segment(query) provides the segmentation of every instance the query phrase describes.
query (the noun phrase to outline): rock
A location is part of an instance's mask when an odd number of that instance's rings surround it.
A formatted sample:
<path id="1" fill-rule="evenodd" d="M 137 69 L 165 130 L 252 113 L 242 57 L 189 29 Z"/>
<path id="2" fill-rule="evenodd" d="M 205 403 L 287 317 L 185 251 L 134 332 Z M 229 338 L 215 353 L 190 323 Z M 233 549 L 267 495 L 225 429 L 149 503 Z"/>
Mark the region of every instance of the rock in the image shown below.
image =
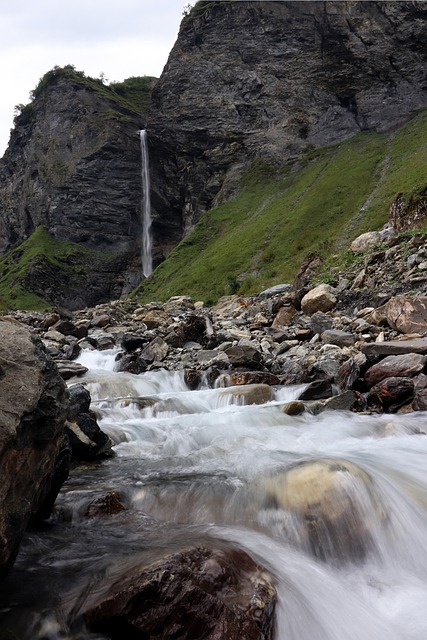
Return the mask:
<path id="1" fill-rule="evenodd" d="M 289 325 L 292 319 L 296 315 L 297 311 L 293 305 L 289 304 L 290 305 L 283 306 L 279 308 L 271 325 L 273 329 L 279 329 L 283 326 Z"/>
<path id="2" fill-rule="evenodd" d="M 348 391 L 329 398 L 325 400 L 324 407 L 325 409 L 334 410 L 344 411 L 348 411 L 352 410 L 359 401 L 358 397 L 354 391 L 348 390 Z"/>
<path id="3" fill-rule="evenodd" d="M 337 300 L 332 287 L 326 284 L 320 284 L 305 295 L 301 301 L 301 309 L 305 314 L 310 315 L 318 311 L 327 312 L 335 307 Z"/>
<path id="4" fill-rule="evenodd" d="M 194 369 L 184 369 L 184 380 L 189 389 L 194 390 L 198 388 L 201 384 L 202 378 L 201 372 Z"/>
<path id="5" fill-rule="evenodd" d="M 143 336 L 131 334 L 124 334 L 122 338 L 121 343 L 122 348 L 126 351 L 134 351 L 142 347 L 147 341 Z"/>
<path id="6" fill-rule="evenodd" d="M 127 372 L 132 374 L 137 375 L 146 371 L 148 364 L 154 361 L 154 358 L 148 360 L 134 353 L 122 355 L 117 361 L 117 372 Z"/>
<path id="7" fill-rule="evenodd" d="M 305 407 L 303 402 L 299 401 L 292 401 L 282 405 L 282 412 L 288 415 L 292 416 L 299 415 L 305 411 Z"/>
<path id="8" fill-rule="evenodd" d="M 273 391 L 267 384 L 253 384 L 227 389 L 221 393 L 221 397 L 233 399 L 233 404 L 248 405 L 256 404 L 258 405 L 263 404 L 272 400 L 274 396 Z"/>
<path id="9" fill-rule="evenodd" d="M 160 362 L 164 359 L 167 354 L 169 347 L 167 343 L 160 337 L 156 337 L 145 347 L 141 353 L 140 358 L 145 361 L 149 363 L 155 362 Z"/>
<path id="10" fill-rule="evenodd" d="M 83 413 L 87 414 L 90 410 L 91 398 L 89 391 L 81 384 L 74 384 L 69 387 L 69 404 L 67 414 L 67 418 L 69 421 L 73 421 L 77 420 L 78 415 Z"/>
<path id="11" fill-rule="evenodd" d="M 401 333 L 409 334 L 410 333 L 425 333 L 427 330 L 427 296 L 415 296 L 411 297 L 402 295 L 391 298 L 386 305 L 387 320 L 390 326 Z"/>
<path id="12" fill-rule="evenodd" d="M 278 284 L 267 289 L 261 292 L 258 297 L 261 298 L 267 298 L 275 296 L 280 294 L 293 292 L 294 288 L 292 284 Z"/>
<path id="13" fill-rule="evenodd" d="M 53 478 L 56 461 L 61 455 L 65 419 L 68 397 L 65 385 L 52 361 L 48 356 L 40 341 L 22 326 L 5 321 L 0 323 L 0 454 L 2 474 L 0 489 L 0 574 L 5 574 L 13 564 L 24 532 L 29 522 L 41 512 L 42 517 L 47 517 L 48 505 L 53 503 L 52 487 L 57 492 L 59 488 Z"/>
<path id="14" fill-rule="evenodd" d="M 324 331 L 332 329 L 333 322 L 333 318 L 319 311 L 312 314 L 310 318 L 310 326 L 314 334 L 322 334 Z"/>
<path id="15" fill-rule="evenodd" d="M 229 360 L 230 366 L 237 368 L 242 367 L 252 368 L 256 369 L 259 365 L 261 360 L 261 354 L 252 346 L 240 346 L 230 347 L 224 350 Z"/>
<path id="16" fill-rule="evenodd" d="M 381 408 L 387 411 L 395 411 L 413 398 L 414 394 L 414 383 L 412 379 L 400 377 L 388 377 L 372 387 L 367 396 L 367 400 L 368 406 L 375 406 L 379 404 Z"/>
<path id="17" fill-rule="evenodd" d="M 365 343 L 361 345 L 361 351 L 368 356 L 395 355 L 406 354 L 410 353 L 427 354 L 427 338 L 413 338 L 415 339 L 393 340 L 385 342 Z"/>
<path id="18" fill-rule="evenodd" d="M 427 360 L 427 356 L 412 353 L 406 354 L 386 357 L 378 363 L 370 367 L 365 374 L 365 381 L 368 387 L 371 387 L 387 377 L 412 377 L 422 372 Z"/>
<path id="19" fill-rule="evenodd" d="M 350 358 L 340 366 L 334 378 L 334 380 L 338 387 L 342 390 L 351 388 L 358 378 L 360 377 L 361 373 L 360 365 L 356 361 L 354 358 Z"/>
<path id="20" fill-rule="evenodd" d="M 229 364 L 229 360 L 227 356 L 224 352 L 213 350 L 205 350 L 197 352 L 196 359 L 198 364 L 204 368 L 212 367 L 217 366 L 225 368 L 228 368 Z"/>
<path id="21" fill-rule="evenodd" d="M 256 384 L 279 385 L 280 383 L 279 377 L 266 371 L 240 371 L 236 372 L 232 372 L 223 374 L 217 379 L 216 384 L 221 387 L 225 387 Z"/>
<path id="22" fill-rule="evenodd" d="M 189 342 L 196 342 L 201 344 L 205 344 L 207 337 L 207 322 L 205 317 L 195 314 L 190 314 L 185 317 L 173 330 L 165 339 L 167 343 L 174 347 L 182 347 Z"/>
<path id="23" fill-rule="evenodd" d="M 346 347 L 353 346 L 356 341 L 355 336 L 351 333 L 345 331 L 339 330 L 329 329 L 324 331 L 321 335 L 321 339 L 323 343 L 328 344 L 332 344 L 341 347 Z"/>
<path id="24" fill-rule="evenodd" d="M 207 640 L 241 640 L 245 638 L 253 640 L 273 640 L 273 617 L 276 600 L 276 592 L 272 577 L 241 550 L 210 550 L 203 547 L 198 547 L 173 554 L 149 566 L 128 572 L 115 582 L 107 593 L 98 596 L 97 601 L 84 611 L 84 618 L 90 632 L 106 633 L 110 637 L 130 638 L 129 629 L 133 633 L 132 637 L 149 638 L 192 640 L 203 638 Z"/>
<path id="25" fill-rule="evenodd" d="M 159 309 L 153 309 L 151 310 L 141 310 L 141 313 L 136 312 L 136 319 L 140 322 L 142 322 L 146 325 L 148 329 L 156 329 L 160 327 L 165 327 L 171 324 L 172 320 L 171 315 Z"/>
<path id="26" fill-rule="evenodd" d="M 307 387 L 299 396 L 298 400 L 303 401 L 307 401 L 325 398 L 331 397 L 333 395 L 333 391 L 331 383 L 325 380 L 317 380 L 310 383 Z"/>
<path id="27" fill-rule="evenodd" d="M 291 518 L 289 522 L 283 521 L 282 535 L 288 537 L 290 541 L 323 560 L 353 561 L 363 559 L 374 546 L 377 533 L 384 525 L 386 518 L 384 509 L 371 478 L 367 473 L 353 463 L 338 459 L 320 459 L 299 464 L 278 475 L 265 480 L 261 487 L 265 493 L 264 506 L 267 511 L 263 524 L 273 526 L 276 510 L 286 510 Z M 272 520 L 267 519 L 271 513 Z"/>
<path id="28" fill-rule="evenodd" d="M 66 360 L 56 360 L 55 363 L 61 376 L 64 380 L 68 380 L 76 376 L 81 376 L 85 374 L 89 369 L 83 365 L 79 363 Z"/>
<path id="29" fill-rule="evenodd" d="M 75 421 L 67 421 L 66 426 L 66 432 L 68 436 L 72 451 L 72 459 L 79 461 L 88 461 L 112 456 L 112 441 L 99 427 L 92 413 L 79 413 Z"/>
<path id="30" fill-rule="evenodd" d="M 93 499 L 87 507 L 84 514 L 89 517 L 94 517 L 114 515 L 126 510 L 123 498 L 120 494 L 114 491 L 109 492 Z"/>
<path id="31" fill-rule="evenodd" d="M 380 232 L 375 231 L 363 233 L 359 236 L 351 243 L 350 247 L 350 251 L 357 253 L 365 253 L 381 241 L 381 237 Z"/>

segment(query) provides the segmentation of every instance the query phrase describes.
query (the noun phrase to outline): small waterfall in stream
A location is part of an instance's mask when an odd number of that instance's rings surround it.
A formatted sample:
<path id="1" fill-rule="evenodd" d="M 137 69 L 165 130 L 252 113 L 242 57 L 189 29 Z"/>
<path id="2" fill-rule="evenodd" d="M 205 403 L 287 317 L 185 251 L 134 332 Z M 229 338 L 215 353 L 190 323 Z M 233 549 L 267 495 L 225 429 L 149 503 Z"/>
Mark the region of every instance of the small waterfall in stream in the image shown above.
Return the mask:
<path id="1" fill-rule="evenodd" d="M 78 360 L 90 369 L 85 376 L 74 380 L 89 389 L 100 427 L 114 440 L 116 457 L 91 467 L 75 468 L 57 500 L 57 525 L 27 534 L 13 571 L 0 585 L 0 637 L 28 640 L 102 639 L 81 629 L 84 609 L 120 575 L 163 551 L 217 540 L 229 547 L 242 549 L 274 575 L 278 594 L 274 640 L 425 640 L 427 633 L 427 448 L 427 413 L 364 416 L 338 410 L 289 417 L 280 406 L 298 396 L 302 387 L 276 387 L 274 400 L 262 405 L 241 405 L 228 389 L 188 390 L 180 372 L 152 371 L 137 375 L 114 372 L 115 352 L 84 351 Z M 283 479 L 292 469 L 301 474 L 310 462 L 321 477 L 325 472 L 325 459 L 344 489 L 344 500 L 337 503 L 339 512 L 349 500 L 359 521 L 343 522 L 344 530 L 333 531 L 331 519 L 324 533 L 331 544 L 352 536 L 357 525 L 367 544 L 364 555 L 348 562 L 336 562 L 333 557 L 315 555 L 307 542 L 301 519 L 292 512 L 294 492 L 286 495 Z M 87 517 L 88 505 L 108 491 L 117 491 L 126 498 L 127 510 L 107 517 Z M 58 620 L 72 626 L 76 634 L 66 636 L 53 629 Z M 316 487 L 307 473 L 305 487 Z"/>
<path id="2" fill-rule="evenodd" d="M 151 215 L 150 186 L 149 158 L 148 151 L 147 133 L 146 130 L 140 130 L 141 166 L 142 192 L 143 192 L 141 205 L 142 207 L 142 264 L 143 274 L 146 278 L 151 275 L 153 270 L 152 263 L 152 241 L 151 226 L 152 222 Z"/>

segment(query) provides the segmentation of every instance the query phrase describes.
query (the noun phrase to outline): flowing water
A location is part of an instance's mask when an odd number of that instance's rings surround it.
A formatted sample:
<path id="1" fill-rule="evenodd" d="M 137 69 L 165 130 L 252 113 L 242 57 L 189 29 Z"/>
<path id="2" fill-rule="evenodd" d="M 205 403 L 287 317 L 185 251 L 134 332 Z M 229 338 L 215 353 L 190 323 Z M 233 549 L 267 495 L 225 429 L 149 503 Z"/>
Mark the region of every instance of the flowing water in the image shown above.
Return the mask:
<path id="1" fill-rule="evenodd" d="M 142 207 L 142 267 L 144 277 L 149 277 L 152 273 L 153 269 L 152 262 L 152 237 L 151 228 L 152 222 L 151 211 L 150 188 L 150 183 L 149 160 L 147 134 L 146 130 L 140 130 L 141 166 L 141 175 L 143 196 L 141 205 Z"/>
<path id="2" fill-rule="evenodd" d="M 44 530 L 28 533 L 11 575 L 2 583 L 2 628 L 4 638 L 62 638 L 60 626 L 65 624 L 89 637 L 79 626 L 79 613 L 111 584 L 115 576 L 130 568 L 192 543 L 215 541 L 221 545 L 242 548 L 274 575 L 278 592 L 276 640 L 426 640 L 427 628 L 427 457 L 426 414 L 370 416 L 330 411 L 316 416 L 305 413 L 294 418 L 281 412 L 281 404 L 296 397 L 302 388 L 276 388 L 274 401 L 262 406 L 242 406 L 237 398 L 221 389 L 188 390 L 180 374 L 160 371 L 138 375 L 114 373 L 114 351 L 108 352 L 85 352 L 79 360 L 91 369 L 82 380 L 90 391 L 99 424 L 115 443 L 116 458 L 74 470 L 59 496 L 54 519 Z M 286 511 L 268 502 L 276 477 L 297 463 L 323 459 L 353 462 L 371 482 L 369 490 L 356 478 L 351 489 L 360 499 L 367 521 L 371 521 L 370 543 L 364 556 L 339 563 L 332 556 L 320 559 L 306 546 L 297 521 Z M 126 498 L 128 510 L 104 518 L 89 518 L 85 513 L 92 499 L 112 489 Z"/>

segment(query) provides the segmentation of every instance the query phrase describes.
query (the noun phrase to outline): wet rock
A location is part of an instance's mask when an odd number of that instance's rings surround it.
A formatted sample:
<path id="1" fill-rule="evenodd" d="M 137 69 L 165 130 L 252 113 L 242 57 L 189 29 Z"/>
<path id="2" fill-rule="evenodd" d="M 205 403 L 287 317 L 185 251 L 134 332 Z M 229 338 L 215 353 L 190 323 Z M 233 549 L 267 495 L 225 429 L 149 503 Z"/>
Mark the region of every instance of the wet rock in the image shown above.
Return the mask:
<path id="1" fill-rule="evenodd" d="M 350 358 L 340 366 L 334 378 L 335 383 L 341 390 L 351 388 L 361 375 L 361 368 L 358 362 L 354 358 Z"/>
<path id="2" fill-rule="evenodd" d="M 324 404 L 324 409 L 343 411 L 349 411 L 353 409 L 355 405 L 360 403 L 359 396 L 353 391 L 349 390 L 345 392 L 332 397 L 327 399 Z"/>
<path id="3" fill-rule="evenodd" d="M 262 485 L 262 490 L 265 491 L 264 504 L 266 511 L 262 524 L 273 527 L 278 520 L 277 510 L 284 510 L 289 516 L 281 521 L 281 533 L 293 543 L 323 560 L 352 561 L 363 559 L 374 546 L 375 534 L 385 523 L 386 515 L 370 475 L 351 462 L 338 459 L 321 459 L 298 464 L 279 475 L 267 479 Z"/>
<path id="4" fill-rule="evenodd" d="M 412 399 L 414 395 L 414 383 L 412 379 L 399 377 L 387 377 L 371 388 L 367 396 L 367 402 L 369 407 L 375 407 L 379 406 L 386 411 L 394 412 Z"/>
<path id="5" fill-rule="evenodd" d="M 100 496 L 99 496 L 92 500 L 85 510 L 85 516 L 92 517 L 107 516 L 116 514 L 126 510 L 123 498 L 119 493 L 113 491 Z"/>
<path id="6" fill-rule="evenodd" d="M 282 405 L 282 412 L 288 415 L 292 416 L 299 415 L 305 411 L 305 407 L 303 402 L 299 401 L 292 401 Z"/>
<path id="7" fill-rule="evenodd" d="M 192 640 L 202 638 L 209 640 L 225 639 L 230 640 L 273 640 L 273 617 L 276 599 L 276 592 L 272 577 L 241 550 L 211 550 L 200 547 L 175 553 L 148 567 L 128 573 L 115 583 L 97 602 L 83 613 L 89 631 L 106 633 L 111 640 L 121 640 L 129 637 Z"/>
<path id="8" fill-rule="evenodd" d="M 122 355 L 117 361 L 117 368 L 116 366 L 118 372 L 126 372 L 131 373 L 137 375 L 146 371 L 149 363 L 154 361 L 155 358 L 148 360 L 137 354 L 133 353 L 131 354 Z"/>
<path id="9" fill-rule="evenodd" d="M 427 356 L 412 353 L 407 354 L 386 357 L 378 363 L 370 367 L 365 374 L 365 381 L 368 387 L 371 387 L 387 377 L 412 377 L 422 372 L 427 360 Z"/>
<path id="10" fill-rule="evenodd" d="M 0 377 L 0 454 L 2 474 L 0 489 L 0 574 L 6 573 L 13 564 L 24 532 L 28 524 L 39 512 L 45 517 L 53 501 L 58 488 L 53 479 L 55 464 L 63 445 L 63 434 L 68 395 L 65 385 L 53 362 L 47 354 L 41 342 L 24 327 L 14 323 L 3 321 L 0 325 L 0 361 L 2 373 Z"/>
<path id="11" fill-rule="evenodd" d="M 224 352 L 215 350 L 205 350 L 197 352 L 196 360 L 199 365 L 203 368 L 219 367 L 226 368 L 229 366 L 229 361 L 228 357 Z"/>
<path id="12" fill-rule="evenodd" d="M 279 377 L 266 371 L 241 371 L 237 372 L 233 372 L 222 374 L 217 380 L 217 386 L 224 387 L 246 385 L 256 384 L 279 385 L 280 381 Z"/>
<path id="13" fill-rule="evenodd" d="M 415 296 L 411 297 L 402 295 L 390 299 L 387 304 L 386 310 L 387 316 L 387 320 L 390 326 L 401 333 L 409 334 L 410 333 L 423 333 L 427 331 L 427 296 Z"/>
<path id="14" fill-rule="evenodd" d="M 303 401 L 307 401 L 320 399 L 327 398 L 333 395 L 333 390 L 332 386 L 330 382 L 325 380 L 316 380 L 318 381 L 311 382 L 303 392 L 299 396 L 298 400 Z"/>
<path id="15" fill-rule="evenodd" d="M 308 292 L 301 300 L 301 308 L 304 313 L 310 315 L 318 311 L 325 312 L 329 311 L 335 307 L 337 300 L 333 288 L 329 285 L 325 284 L 321 284 Z"/>
<path id="16" fill-rule="evenodd" d="M 197 370 L 193 369 L 185 369 L 184 374 L 184 380 L 186 384 L 191 390 L 195 390 L 200 386 L 202 378 L 201 372 Z"/>
<path id="17" fill-rule="evenodd" d="M 111 457 L 113 455 L 112 448 L 112 441 L 100 428 L 92 414 L 86 413 L 79 413 L 75 421 L 68 420 L 66 424 L 66 432 L 68 436 L 72 451 L 72 459 L 79 461 L 87 461 L 99 458 Z"/>
<path id="18" fill-rule="evenodd" d="M 247 385 L 236 388 L 225 389 L 222 393 L 222 397 L 232 397 L 234 401 L 233 404 L 246 405 L 258 404 L 263 404 L 272 400 L 274 396 L 273 390 L 267 384 L 254 384 L 250 385 Z"/>
<path id="19" fill-rule="evenodd" d="M 81 384 L 74 384 L 69 387 L 69 404 L 67 414 L 67 419 L 71 421 L 75 421 L 80 413 L 89 413 L 90 410 L 91 398 L 89 391 Z"/>
<path id="20" fill-rule="evenodd" d="M 130 351 L 134 351 L 142 347 L 146 343 L 146 339 L 143 336 L 131 334 L 124 334 L 121 341 L 121 345 L 124 350 L 128 352 Z"/>

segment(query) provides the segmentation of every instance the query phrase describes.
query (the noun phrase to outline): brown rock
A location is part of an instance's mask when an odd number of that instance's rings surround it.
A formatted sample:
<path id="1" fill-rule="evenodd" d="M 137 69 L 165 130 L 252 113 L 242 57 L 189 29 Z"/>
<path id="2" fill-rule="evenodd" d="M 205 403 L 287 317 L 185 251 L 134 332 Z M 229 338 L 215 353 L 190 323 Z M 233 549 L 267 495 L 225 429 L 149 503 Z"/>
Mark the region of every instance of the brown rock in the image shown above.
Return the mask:
<path id="1" fill-rule="evenodd" d="M 274 374 L 264 371 L 255 371 L 243 371 L 227 373 L 222 375 L 220 381 L 220 386 L 227 387 L 232 386 L 251 385 L 256 384 L 277 385 L 281 384 L 279 378 Z"/>
<path id="2" fill-rule="evenodd" d="M 419 354 L 410 353 L 406 354 L 386 357 L 381 361 L 368 369 L 365 374 L 365 381 L 369 388 L 386 378 L 393 377 L 412 377 L 422 372 L 426 361 L 427 357 Z"/>
<path id="3" fill-rule="evenodd" d="M 384 410 L 391 411 L 395 411 L 414 397 L 414 383 L 412 379 L 399 377 L 390 377 L 383 380 L 371 388 L 367 397 L 368 406 L 374 406 L 379 404 Z"/>
<path id="4" fill-rule="evenodd" d="M 263 404 L 272 400 L 274 395 L 271 387 L 265 384 L 254 384 L 233 388 L 227 389 L 222 392 L 222 396 L 232 396 L 235 400 L 234 404 L 247 405 L 258 404 Z"/>
<path id="5" fill-rule="evenodd" d="M 289 304 L 290 305 L 283 306 L 278 310 L 271 326 L 274 329 L 278 329 L 284 326 L 289 325 L 292 319 L 297 312 L 293 305 Z"/>
<path id="6" fill-rule="evenodd" d="M 210 550 L 200 547 L 179 552 L 131 575 L 127 574 L 113 585 L 108 593 L 104 595 L 83 614 L 90 631 L 105 633 L 110 637 L 127 638 L 131 629 L 132 637 L 151 638 L 190 640 L 202 638 L 210 640 L 271 640 L 273 636 L 273 616 L 276 599 L 276 593 L 272 577 L 252 560 L 247 554 L 239 550 Z"/>
<path id="7" fill-rule="evenodd" d="M 95 517 L 116 514 L 126 510 L 122 497 L 119 493 L 112 491 L 96 498 L 89 504 L 84 514 L 89 517 Z"/>
<path id="8" fill-rule="evenodd" d="M 411 297 L 402 295 L 392 298 L 388 301 L 386 310 L 387 316 L 387 320 L 390 326 L 401 333 L 423 333 L 427 331 L 427 296 L 415 296 Z"/>
<path id="9" fill-rule="evenodd" d="M 302 413 L 305 411 L 305 407 L 303 402 L 297 401 L 290 401 L 292 402 L 285 403 L 282 407 L 282 412 L 288 415 L 294 416 Z"/>

